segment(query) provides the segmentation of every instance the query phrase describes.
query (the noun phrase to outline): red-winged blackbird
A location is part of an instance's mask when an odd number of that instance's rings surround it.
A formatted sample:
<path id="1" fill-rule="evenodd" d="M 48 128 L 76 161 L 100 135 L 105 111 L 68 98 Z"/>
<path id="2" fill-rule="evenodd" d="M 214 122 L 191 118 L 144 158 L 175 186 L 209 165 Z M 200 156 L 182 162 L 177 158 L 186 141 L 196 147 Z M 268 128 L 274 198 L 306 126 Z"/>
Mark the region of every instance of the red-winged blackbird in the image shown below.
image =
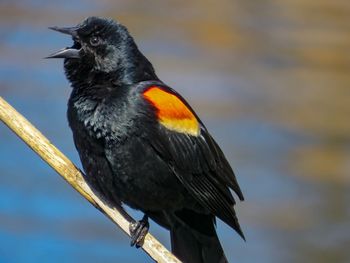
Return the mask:
<path id="1" fill-rule="evenodd" d="M 148 216 L 171 232 L 172 251 L 182 261 L 191 263 L 204 262 L 227 262 L 215 230 L 215 217 L 219 218 L 237 231 L 240 236 L 244 238 L 234 210 L 235 201 L 230 191 L 231 188 L 242 201 L 243 196 L 232 170 L 223 153 L 192 108 L 177 92 L 159 80 L 152 65 L 140 51 L 124 26 L 112 20 L 91 17 L 74 27 L 64 28 L 52 27 L 52 29 L 72 36 L 74 43 L 72 47 L 63 49 L 49 56 L 51 58 L 64 58 L 65 73 L 73 88 L 68 104 L 68 120 L 73 133 L 75 145 L 80 155 L 88 183 L 117 207 L 124 203 L 131 207 L 142 211 L 145 215 L 143 219 L 131 225 L 132 244 L 141 245 L 148 228 Z"/>

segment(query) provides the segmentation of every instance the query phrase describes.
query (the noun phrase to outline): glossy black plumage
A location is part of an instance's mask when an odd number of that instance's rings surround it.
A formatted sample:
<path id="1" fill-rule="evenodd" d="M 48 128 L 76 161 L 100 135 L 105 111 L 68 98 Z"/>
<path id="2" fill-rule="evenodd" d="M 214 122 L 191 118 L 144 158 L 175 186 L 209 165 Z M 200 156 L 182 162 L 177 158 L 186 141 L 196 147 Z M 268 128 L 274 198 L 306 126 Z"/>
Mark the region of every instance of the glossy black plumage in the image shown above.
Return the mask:
<path id="1" fill-rule="evenodd" d="M 227 262 L 215 231 L 215 217 L 219 218 L 232 227 L 244 238 L 233 208 L 235 201 L 229 189 L 232 189 L 242 201 L 243 196 L 230 166 L 221 150 L 198 117 L 181 96 L 158 79 L 151 64 L 138 49 L 125 27 L 111 20 L 92 17 L 87 19 L 77 26 L 69 29 L 53 29 L 62 32 L 72 32 L 74 43 L 72 48 L 57 52 L 52 57 L 66 57 L 64 64 L 67 77 L 71 83 L 73 90 L 68 103 L 68 120 L 73 133 L 75 145 L 78 151 L 89 183 L 117 206 L 123 203 L 142 211 L 171 232 L 173 252 L 184 262 Z M 143 92 L 151 86 L 155 86 L 162 90 L 174 94 L 195 114 L 200 126 L 200 135 L 196 136 L 170 130 L 161 124 L 157 118 L 157 108 L 143 97 Z M 75 58 L 67 55 L 74 53 Z"/>

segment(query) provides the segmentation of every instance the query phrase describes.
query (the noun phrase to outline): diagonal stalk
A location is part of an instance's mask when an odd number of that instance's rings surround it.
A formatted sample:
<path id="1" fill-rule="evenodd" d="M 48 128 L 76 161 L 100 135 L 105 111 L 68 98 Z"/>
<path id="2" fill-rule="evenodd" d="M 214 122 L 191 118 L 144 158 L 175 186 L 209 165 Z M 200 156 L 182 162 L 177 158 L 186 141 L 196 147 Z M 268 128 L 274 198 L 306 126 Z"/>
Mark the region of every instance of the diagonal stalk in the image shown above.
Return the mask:
<path id="1" fill-rule="evenodd" d="M 102 198 L 99 194 L 92 190 L 83 178 L 82 174 L 76 166 L 61 152 L 38 130 L 1 97 L 0 98 L 0 120 L 5 124 L 32 149 L 36 153 L 59 174 L 76 190 L 92 204 L 109 218 L 127 234 L 130 236 L 129 229 L 129 224 L 133 219 L 119 208 L 115 207 Z M 148 233 L 145 238 L 142 248 L 147 254 L 157 262 L 164 263 L 177 263 L 181 262 L 157 240 L 152 235 Z"/>

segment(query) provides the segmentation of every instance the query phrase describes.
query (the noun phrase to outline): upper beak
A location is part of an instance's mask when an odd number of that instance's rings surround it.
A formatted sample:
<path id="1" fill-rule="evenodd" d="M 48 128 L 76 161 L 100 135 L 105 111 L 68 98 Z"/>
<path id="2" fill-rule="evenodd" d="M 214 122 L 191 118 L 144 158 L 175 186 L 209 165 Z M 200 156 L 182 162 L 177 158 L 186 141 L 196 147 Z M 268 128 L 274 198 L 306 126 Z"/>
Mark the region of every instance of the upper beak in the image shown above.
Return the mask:
<path id="1" fill-rule="evenodd" d="M 78 27 L 74 26 L 76 27 L 62 27 L 52 26 L 54 27 L 49 27 L 49 29 L 60 32 L 64 34 L 66 34 L 70 35 L 74 37 L 77 37 L 77 33 Z"/>
<path id="2" fill-rule="evenodd" d="M 46 57 L 47 58 L 80 58 L 80 48 L 79 50 L 74 48 L 64 48 Z M 48 28 L 59 32 L 70 35 L 74 38 L 76 38 L 78 37 L 77 33 L 78 27 L 50 27 Z"/>

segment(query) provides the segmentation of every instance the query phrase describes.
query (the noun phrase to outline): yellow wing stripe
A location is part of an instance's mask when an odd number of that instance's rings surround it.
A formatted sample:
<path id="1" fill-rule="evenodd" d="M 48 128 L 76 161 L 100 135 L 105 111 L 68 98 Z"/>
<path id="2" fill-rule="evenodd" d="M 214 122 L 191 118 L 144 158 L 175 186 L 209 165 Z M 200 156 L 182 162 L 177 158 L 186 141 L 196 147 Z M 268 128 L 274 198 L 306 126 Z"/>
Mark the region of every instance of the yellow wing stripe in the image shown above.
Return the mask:
<path id="1" fill-rule="evenodd" d="M 181 100 L 175 95 L 165 91 L 158 87 L 154 86 L 149 88 L 143 93 L 144 97 L 156 107 L 157 111 L 157 116 L 160 123 L 164 126 L 170 130 L 195 136 L 199 136 L 200 127 L 197 119 L 195 116 Z"/>

